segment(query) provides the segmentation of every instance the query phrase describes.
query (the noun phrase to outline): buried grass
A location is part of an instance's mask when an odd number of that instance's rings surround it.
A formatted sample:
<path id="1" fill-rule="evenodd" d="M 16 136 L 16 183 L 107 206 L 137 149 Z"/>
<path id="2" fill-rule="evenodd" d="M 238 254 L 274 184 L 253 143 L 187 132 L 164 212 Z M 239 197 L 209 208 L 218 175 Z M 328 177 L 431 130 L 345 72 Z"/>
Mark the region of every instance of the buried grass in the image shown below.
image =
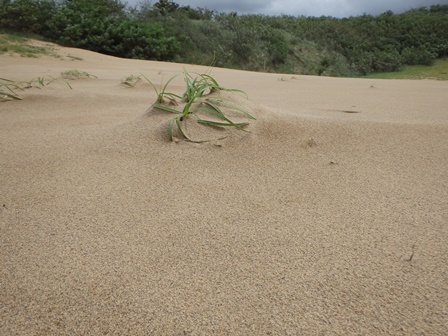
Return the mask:
<path id="1" fill-rule="evenodd" d="M 121 80 L 121 85 L 125 87 L 130 88 L 136 87 L 141 80 L 141 78 L 142 76 L 129 75 Z"/>
<path id="2" fill-rule="evenodd" d="M 36 77 L 28 81 L 15 81 L 10 79 L 4 78 L 0 78 L 0 102 L 8 101 L 13 100 L 22 100 L 22 99 L 18 92 L 33 88 L 41 89 L 53 83 L 61 83 L 72 89 L 72 87 L 67 80 L 81 79 L 86 78 L 98 78 L 90 73 L 78 70 L 68 70 L 61 73 L 60 77 L 55 78 L 51 76 Z"/>
<path id="3" fill-rule="evenodd" d="M 0 78 L 0 101 L 2 102 L 15 99 L 16 100 L 22 100 L 22 99 L 17 93 L 18 90 L 22 91 L 24 90 L 23 85 L 21 82 L 16 82 L 12 80 L 3 78 Z"/>
<path id="4" fill-rule="evenodd" d="M 51 84 L 55 82 L 60 82 L 60 78 L 55 78 L 51 76 L 46 76 L 44 77 L 40 77 L 34 78 L 29 81 L 21 81 L 21 82 L 3 78 L 0 78 L 0 102 L 8 101 L 13 100 L 23 100 L 18 93 L 18 91 L 23 91 L 26 89 L 36 88 L 40 89 Z M 62 82 L 71 89 L 72 88 L 69 83 L 65 81 Z"/>
<path id="5" fill-rule="evenodd" d="M 25 89 L 36 88 L 40 89 L 55 82 L 60 80 L 51 76 L 47 76 L 45 77 L 38 77 L 33 79 L 29 81 L 15 81 L 8 79 L 0 78 L 0 101 L 17 100 L 22 100 L 17 91 L 24 91 Z M 71 87 L 68 83 L 64 81 L 64 82 L 70 89 Z"/>
<path id="6" fill-rule="evenodd" d="M 169 122 L 168 129 L 169 139 L 174 142 L 176 130 L 185 140 L 198 143 L 212 141 L 210 140 L 200 140 L 192 139 L 186 132 L 183 124 L 187 119 L 194 118 L 197 123 L 208 126 L 217 127 L 232 127 L 244 131 L 249 122 L 235 122 L 228 116 L 227 111 L 236 112 L 248 119 L 255 120 L 255 118 L 246 111 L 240 105 L 233 103 L 213 94 L 221 91 L 236 92 L 241 94 L 247 97 L 243 91 L 236 89 L 231 89 L 220 86 L 216 80 L 208 74 L 195 74 L 193 76 L 185 70 L 183 72 L 172 77 L 163 85 L 158 89 L 147 77 L 143 76 L 150 84 L 157 94 L 157 98 L 153 108 L 165 111 L 175 115 Z M 185 84 L 185 90 L 182 95 L 178 95 L 166 90 L 168 86 L 176 77 L 183 75 L 183 79 Z"/>
<path id="7" fill-rule="evenodd" d="M 51 76 L 36 77 L 28 81 L 15 81 L 11 79 L 5 78 L 0 78 L 0 102 L 3 102 L 13 100 L 22 100 L 22 98 L 19 94 L 20 91 L 24 91 L 33 88 L 40 89 L 54 83 L 62 83 L 72 90 L 72 86 L 66 81 L 67 77 L 65 77 L 63 72 L 60 77 L 56 78 Z M 90 77 L 96 77 L 92 75 L 85 73 Z"/>
<path id="8" fill-rule="evenodd" d="M 68 70 L 61 73 L 61 77 L 68 80 L 81 79 L 93 78 L 97 78 L 98 77 L 87 72 L 78 70 L 76 69 L 70 69 L 72 70 Z"/>

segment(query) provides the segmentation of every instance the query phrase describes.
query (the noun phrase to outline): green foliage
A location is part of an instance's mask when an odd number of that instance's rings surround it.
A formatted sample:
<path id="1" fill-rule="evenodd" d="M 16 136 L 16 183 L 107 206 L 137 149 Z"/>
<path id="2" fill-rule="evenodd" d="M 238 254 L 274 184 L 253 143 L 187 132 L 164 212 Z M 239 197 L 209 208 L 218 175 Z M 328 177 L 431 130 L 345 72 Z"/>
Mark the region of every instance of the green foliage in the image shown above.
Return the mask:
<path id="1" fill-rule="evenodd" d="M 52 16 L 56 9 L 56 1 L 52 0 L 0 0 L 0 28 L 12 31 L 20 32 L 35 33 L 39 34 L 43 30 L 47 22 Z"/>
<path id="2" fill-rule="evenodd" d="M 448 80 L 448 58 L 435 60 L 433 65 L 418 65 L 404 66 L 402 70 L 397 72 L 375 73 L 365 76 L 368 78 L 400 79 L 429 79 L 444 80 Z"/>
<path id="3" fill-rule="evenodd" d="M 175 38 L 166 35 L 162 26 L 158 23 L 142 22 L 137 22 L 126 19 L 115 23 L 110 24 L 105 30 L 104 35 L 97 34 L 95 43 L 97 51 L 128 58 L 162 60 L 170 60 L 175 54 L 179 47 Z M 103 37 L 112 42 L 107 43 L 102 42 Z"/>
<path id="4" fill-rule="evenodd" d="M 448 55 L 448 34 L 447 5 L 438 5 L 414 9 L 398 15 L 389 11 L 377 16 L 366 15 L 341 19 L 329 17 L 307 17 L 248 15 L 240 16 L 236 13 L 219 13 L 205 9 L 179 5 L 171 0 L 147 1 L 132 9 L 118 0 L 0 0 L 0 29 L 26 32 L 40 35 L 47 39 L 64 45 L 83 48 L 120 57 L 172 61 L 208 65 L 215 59 L 217 66 L 259 71 L 275 71 L 319 75 L 343 76 L 362 75 L 374 72 L 396 71 L 407 65 L 431 64 L 437 59 Z"/>
<path id="5" fill-rule="evenodd" d="M 172 1 L 168 0 L 159 0 L 158 2 L 154 4 L 154 10 L 158 12 L 161 15 L 169 15 L 170 13 L 174 13 L 179 7 L 180 6 L 176 3 Z"/>
<path id="6" fill-rule="evenodd" d="M 100 0 L 96 1 L 84 0 L 65 0 L 57 2 L 50 0 L 0 0 L 0 29 L 29 32 L 40 34 L 46 38 L 63 45 L 83 48 L 120 57 L 161 60 L 172 60 L 180 46 L 175 38 L 166 34 L 163 26 L 157 22 L 135 20 L 131 18 L 125 10 L 125 6 L 119 0 Z"/>
<path id="7" fill-rule="evenodd" d="M 169 79 L 159 92 L 156 87 L 149 79 L 145 77 L 157 94 L 157 101 L 152 107 L 175 114 L 176 116 L 170 120 L 168 129 L 170 141 L 174 140 L 175 127 L 185 140 L 196 142 L 205 142 L 210 140 L 192 140 L 186 133 L 182 125 L 185 119 L 192 116 L 196 118 L 197 123 L 209 126 L 218 127 L 234 127 L 241 130 L 250 123 L 246 122 L 234 122 L 225 115 L 224 108 L 241 113 L 246 117 L 250 119 L 256 119 L 241 107 L 234 105 L 220 98 L 213 97 L 212 94 L 221 91 L 239 92 L 245 95 L 243 91 L 235 89 L 230 89 L 220 86 L 214 78 L 208 74 L 198 74 L 194 77 L 184 70 L 183 74 L 186 91 L 180 96 L 166 91 L 168 84 L 180 75 L 176 75 Z M 183 106 L 181 111 L 171 106 L 179 106 L 175 98 L 182 99 Z M 202 112 L 214 118 L 204 118 L 198 113 Z M 166 104 L 166 96 L 168 99 L 168 104 Z"/>

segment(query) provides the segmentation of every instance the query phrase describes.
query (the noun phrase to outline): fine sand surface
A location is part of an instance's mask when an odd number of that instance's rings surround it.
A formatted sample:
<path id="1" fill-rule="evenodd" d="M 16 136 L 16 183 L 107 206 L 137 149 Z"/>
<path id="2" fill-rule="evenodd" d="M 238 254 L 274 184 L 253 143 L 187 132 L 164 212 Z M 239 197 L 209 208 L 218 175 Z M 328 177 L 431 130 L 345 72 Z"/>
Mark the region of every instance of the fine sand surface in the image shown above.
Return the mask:
<path id="1" fill-rule="evenodd" d="M 122 77 L 143 73 L 157 83 L 182 70 L 185 65 L 120 59 L 75 49 L 61 48 L 60 53 L 83 58 L 79 60 L 49 58 L 26 58 L 10 55 L 0 55 L 0 77 L 24 81 L 40 76 L 58 76 L 64 70 L 79 69 L 99 78 L 69 80 L 72 90 L 62 83 L 22 92 L 23 101 L 0 102 L 0 335 L 423 335 L 447 335 L 448 320 L 448 82 L 326 78 L 245 72 L 214 68 L 212 74 L 223 86 L 244 89 L 250 100 L 234 96 L 258 118 L 248 128 L 249 132 L 229 132 L 226 139 L 201 144 L 168 141 L 169 113 L 149 109 L 156 96 L 147 82 L 130 89 L 119 85 Z M 205 72 L 208 68 L 186 65 L 188 72 Z M 182 79 L 169 88 L 181 94 Z"/>

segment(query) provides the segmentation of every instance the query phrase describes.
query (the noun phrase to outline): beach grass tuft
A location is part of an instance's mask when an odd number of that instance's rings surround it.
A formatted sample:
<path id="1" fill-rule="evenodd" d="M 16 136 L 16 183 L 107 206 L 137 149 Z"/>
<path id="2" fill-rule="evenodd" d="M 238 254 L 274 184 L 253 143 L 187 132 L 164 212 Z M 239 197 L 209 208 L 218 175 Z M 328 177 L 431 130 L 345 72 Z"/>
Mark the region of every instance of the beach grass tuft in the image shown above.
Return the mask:
<path id="1" fill-rule="evenodd" d="M 98 77 L 87 72 L 75 69 L 70 69 L 72 70 L 67 70 L 61 73 L 61 77 L 65 79 L 72 80 L 77 79 L 96 78 Z"/>
<path id="2" fill-rule="evenodd" d="M 183 123 L 187 118 L 194 117 L 199 124 L 216 127 L 233 127 L 240 130 L 245 131 L 244 127 L 250 124 L 247 122 L 233 122 L 226 114 L 225 110 L 230 110 L 238 113 L 249 119 L 255 120 L 255 118 L 241 106 L 235 103 L 229 102 L 222 98 L 215 98 L 213 94 L 221 91 L 236 92 L 247 98 L 247 95 L 241 90 L 222 87 L 213 77 L 208 74 L 193 73 L 193 75 L 184 70 L 181 74 L 177 74 L 170 78 L 165 85 L 161 85 L 159 90 L 147 77 L 143 75 L 155 91 L 157 95 L 156 102 L 153 107 L 176 115 L 170 120 L 168 128 L 169 139 L 173 142 L 176 128 L 185 140 L 193 142 L 206 142 L 211 140 L 197 140 L 193 139 L 186 134 Z M 168 84 L 182 74 L 185 85 L 185 89 L 184 94 L 180 95 L 167 91 Z M 179 110 L 174 106 L 179 106 L 177 99 L 183 103 L 183 107 Z"/>

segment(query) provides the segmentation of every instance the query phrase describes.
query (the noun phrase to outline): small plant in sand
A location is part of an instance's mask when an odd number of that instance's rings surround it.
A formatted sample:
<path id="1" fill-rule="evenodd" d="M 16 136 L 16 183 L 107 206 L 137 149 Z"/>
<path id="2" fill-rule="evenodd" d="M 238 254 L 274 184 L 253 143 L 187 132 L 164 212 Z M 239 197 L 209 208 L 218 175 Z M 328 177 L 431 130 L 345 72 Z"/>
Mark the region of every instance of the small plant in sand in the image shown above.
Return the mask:
<path id="1" fill-rule="evenodd" d="M 195 118 L 198 123 L 209 126 L 218 127 L 233 127 L 237 129 L 245 131 L 244 127 L 250 122 L 234 122 L 224 113 L 224 108 L 241 114 L 250 119 L 255 120 L 255 118 L 237 104 L 229 102 L 212 94 L 222 91 L 238 92 L 246 96 L 243 91 L 236 89 L 230 89 L 220 86 L 214 78 L 208 74 L 198 74 L 194 77 L 184 70 L 183 75 L 186 89 L 182 96 L 166 91 L 169 83 L 181 74 L 178 74 L 169 79 L 160 91 L 148 78 L 144 78 L 151 84 L 157 95 L 157 99 L 153 107 L 162 110 L 175 114 L 175 117 L 170 120 L 168 132 L 170 140 L 174 141 L 174 131 L 176 127 L 185 140 L 196 142 L 205 142 L 211 140 L 192 140 L 186 133 L 182 124 L 186 119 L 191 117 Z M 176 98 L 182 101 L 184 108 L 178 109 L 174 108 L 179 105 Z M 206 118 L 202 115 L 209 115 Z"/>
<path id="2" fill-rule="evenodd" d="M 17 100 L 22 100 L 22 98 L 18 95 L 17 91 L 24 91 L 25 89 L 36 88 L 40 89 L 51 84 L 60 80 L 51 76 L 47 76 L 45 77 L 38 77 L 33 79 L 29 81 L 15 81 L 8 79 L 0 78 L 0 101 Z M 71 89 L 72 88 L 66 81 L 62 81 Z"/>
<path id="3" fill-rule="evenodd" d="M 125 87 L 130 88 L 134 87 L 140 82 L 141 78 L 141 76 L 129 75 L 121 80 L 121 85 L 123 85 Z"/>
<path id="4" fill-rule="evenodd" d="M 76 79 L 97 78 L 96 76 L 91 74 L 84 71 L 77 70 L 75 69 L 71 69 L 73 70 L 68 70 L 61 73 L 61 77 L 65 79 L 73 80 Z"/>

